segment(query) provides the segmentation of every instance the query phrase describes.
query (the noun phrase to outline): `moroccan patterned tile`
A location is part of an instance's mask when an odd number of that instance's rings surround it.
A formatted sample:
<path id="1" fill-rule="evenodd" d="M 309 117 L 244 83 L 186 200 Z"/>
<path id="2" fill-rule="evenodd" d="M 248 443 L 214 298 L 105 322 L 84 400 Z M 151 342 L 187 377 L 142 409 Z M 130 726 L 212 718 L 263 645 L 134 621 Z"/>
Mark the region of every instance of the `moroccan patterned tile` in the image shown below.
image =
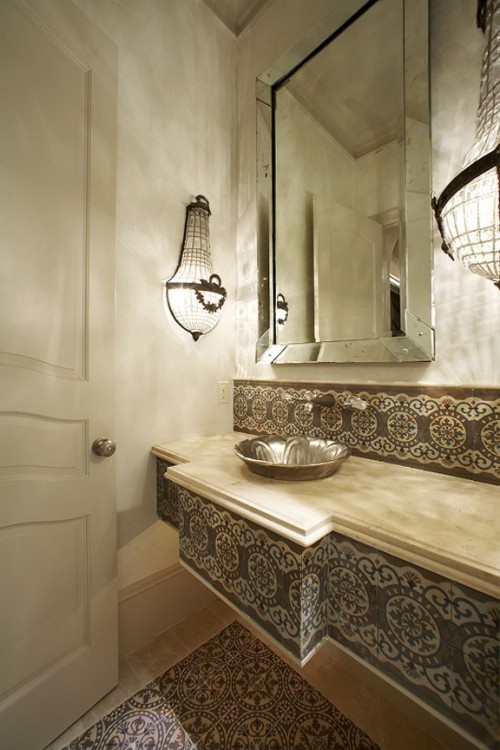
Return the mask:
<path id="1" fill-rule="evenodd" d="M 474 445 L 476 456 L 476 470 L 490 472 L 500 482 L 500 397 L 493 398 L 489 392 L 475 391 L 475 399 L 474 408 L 475 412 L 474 435 Z"/>
<path id="2" fill-rule="evenodd" d="M 242 626 L 235 622 L 131 698 L 70 744 L 66 750 L 109 750 L 113 748 L 140 748 L 144 750 L 196 750 L 251 750 L 258 748 L 289 750 L 312 748 L 319 750 L 377 750 L 377 745 L 296 672 Z"/>
<path id="3" fill-rule="evenodd" d="M 181 488 L 179 492 L 180 510 L 180 552 L 182 560 L 202 578 L 257 623 L 288 651 L 300 659 L 305 658 L 326 633 L 326 607 L 325 584 L 326 544 L 319 543 L 307 550 L 284 539 Z"/>
<path id="4" fill-rule="evenodd" d="M 500 602 L 464 586 L 453 583 L 452 596 L 452 611 L 454 654 L 453 666 L 454 670 L 453 703 L 455 720 L 481 736 L 481 732 L 477 729 L 477 725 L 494 736 L 500 733 Z"/>
<path id="5" fill-rule="evenodd" d="M 329 576 L 329 635 L 359 656 L 372 663 L 377 662 L 377 622 L 376 599 L 377 595 L 376 582 L 376 555 L 373 549 L 360 543 L 347 539 L 340 535 L 330 534 Z"/>
<path id="6" fill-rule="evenodd" d="M 500 604 L 499 600 L 460 584 L 452 582 L 452 606 L 451 611 L 453 627 L 453 644 L 462 651 L 466 639 L 473 635 L 478 635 L 487 637 L 500 644 Z"/>
<path id="7" fill-rule="evenodd" d="M 424 700 L 435 705 L 447 714 L 451 712 L 453 700 L 453 659 L 451 611 L 451 583 L 431 573 L 387 555 L 380 554 L 377 575 L 377 620 L 378 656 L 380 669 L 407 686 Z"/>
<path id="8" fill-rule="evenodd" d="M 457 387 L 413 386 L 376 386 L 235 380 L 234 395 L 234 429 L 261 434 L 291 435 L 300 433 L 310 436 L 334 438 L 350 446 L 354 454 L 495 483 L 500 483 L 500 393 L 498 389 L 478 389 Z M 345 398 L 355 394 L 367 402 L 367 408 L 362 411 L 345 408 Z M 330 395 L 336 400 L 333 406 L 312 405 L 309 400 L 313 394 Z"/>
<path id="9" fill-rule="evenodd" d="M 300 642 L 300 652 L 303 657 L 311 652 L 327 634 L 328 582 L 328 561 L 329 545 L 327 537 L 314 545 L 300 551 L 300 574 L 288 583 L 288 579 L 284 577 L 284 587 L 288 586 L 288 600 L 292 606 L 296 608 L 297 614 L 301 621 Z"/>
<path id="10" fill-rule="evenodd" d="M 179 734 L 179 728 L 183 733 L 190 730 L 179 725 L 173 712 L 167 705 L 161 692 L 156 685 L 153 683 L 140 690 L 77 738 L 68 745 L 67 750 L 109 750 L 113 748 L 119 748 L 134 747 L 133 743 L 142 748 L 159 748 L 176 747 L 169 744 L 175 736 Z"/>
<path id="11" fill-rule="evenodd" d="M 179 521 L 178 516 L 178 487 L 167 479 L 165 477 L 165 473 L 172 464 L 157 457 L 156 461 L 157 469 L 157 511 L 159 518 L 177 529 Z"/>
<path id="12" fill-rule="evenodd" d="M 452 717 L 455 723 L 465 728 L 475 737 L 485 743 L 485 747 L 496 747 L 493 741 L 500 738 L 499 680 L 498 663 L 498 643 L 481 636 L 469 638 L 465 645 L 464 650 L 454 649 L 453 662 L 453 706 Z"/>

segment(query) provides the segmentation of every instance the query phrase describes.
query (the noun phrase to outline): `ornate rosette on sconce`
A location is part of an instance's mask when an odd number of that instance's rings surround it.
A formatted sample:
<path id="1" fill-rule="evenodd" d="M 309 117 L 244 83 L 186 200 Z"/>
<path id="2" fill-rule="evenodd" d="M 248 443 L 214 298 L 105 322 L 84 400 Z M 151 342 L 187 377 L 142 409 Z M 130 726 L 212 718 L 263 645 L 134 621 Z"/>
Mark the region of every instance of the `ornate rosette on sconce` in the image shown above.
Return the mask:
<path id="1" fill-rule="evenodd" d="M 187 206 L 184 236 L 180 260 L 174 275 L 166 283 L 166 297 L 170 311 L 179 325 L 191 334 L 196 342 L 200 336 L 212 330 L 220 320 L 227 293 L 221 284 L 221 277 L 213 272 L 209 238 L 209 221 L 210 211 L 208 199 L 199 194 L 195 201 Z"/>
<path id="2" fill-rule="evenodd" d="M 483 54 L 480 95 L 475 141 L 466 156 L 463 170 L 446 186 L 438 200 L 434 198 L 432 203 L 443 241 L 442 248 L 453 260 L 457 259 L 472 272 L 492 281 L 500 288 L 500 0 L 478 0 L 477 24 L 486 34 L 486 46 Z"/>

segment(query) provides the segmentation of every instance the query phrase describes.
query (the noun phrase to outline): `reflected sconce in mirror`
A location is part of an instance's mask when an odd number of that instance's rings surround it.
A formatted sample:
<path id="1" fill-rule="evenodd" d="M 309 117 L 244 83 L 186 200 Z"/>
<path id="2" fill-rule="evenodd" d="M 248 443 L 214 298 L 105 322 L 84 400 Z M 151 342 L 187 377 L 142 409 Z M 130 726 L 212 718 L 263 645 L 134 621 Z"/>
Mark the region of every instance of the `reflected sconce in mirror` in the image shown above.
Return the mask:
<path id="1" fill-rule="evenodd" d="M 477 13 L 477 24 L 486 35 L 486 44 L 482 60 L 480 95 L 475 140 L 464 161 L 464 168 L 445 188 L 439 198 L 432 201 L 436 218 L 443 241 L 442 248 L 453 260 L 457 259 L 472 272 L 491 281 L 500 289 L 500 61 L 500 0 L 478 0 Z"/>
<path id="2" fill-rule="evenodd" d="M 289 307 L 287 301 L 282 293 L 278 293 L 276 299 L 276 321 L 277 325 L 283 326 L 286 322 L 288 318 Z"/>
<path id="3" fill-rule="evenodd" d="M 196 342 L 200 336 L 211 331 L 218 323 L 222 315 L 222 309 L 228 294 L 221 284 L 221 278 L 213 272 L 209 236 L 209 221 L 210 211 L 208 199 L 199 194 L 195 201 L 187 206 L 183 241 L 180 259 L 176 271 L 166 283 L 166 300 L 172 316 L 181 327 L 190 333 Z"/>

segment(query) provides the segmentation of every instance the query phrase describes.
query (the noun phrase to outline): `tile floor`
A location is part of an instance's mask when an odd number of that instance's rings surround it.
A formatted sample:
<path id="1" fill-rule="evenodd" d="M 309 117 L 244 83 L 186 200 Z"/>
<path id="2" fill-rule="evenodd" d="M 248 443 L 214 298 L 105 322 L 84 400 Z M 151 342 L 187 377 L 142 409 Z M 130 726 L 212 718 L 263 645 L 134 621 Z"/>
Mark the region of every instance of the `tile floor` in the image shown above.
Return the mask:
<path id="1" fill-rule="evenodd" d="M 188 617 L 127 657 L 120 663 L 120 680 L 119 685 L 50 745 L 46 750 L 60 750 L 109 712 L 215 635 L 238 617 L 232 609 L 219 601 L 211 607 L 200 611 Z M 337 665 L 320 650 L 301 670 L 290 660 L 291 666 L 336 706 L 343 713 L 385 750 L 456 750 L 444 746 L 419 726 L 411 722 L 397 709 L 381 696 L 359 682 Z M 287 658 L 259 633 L 252 632 L 287 662 Z M 241 620 L 243 626 L 252 631 L 247 621 Z"/>

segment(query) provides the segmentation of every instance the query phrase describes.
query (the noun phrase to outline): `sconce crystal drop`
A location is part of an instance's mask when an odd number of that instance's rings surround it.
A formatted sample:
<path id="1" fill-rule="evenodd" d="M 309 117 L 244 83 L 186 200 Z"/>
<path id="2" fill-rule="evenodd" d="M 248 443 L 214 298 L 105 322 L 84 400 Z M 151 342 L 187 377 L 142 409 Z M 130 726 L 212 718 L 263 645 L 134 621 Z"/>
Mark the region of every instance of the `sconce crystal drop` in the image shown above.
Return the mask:
<path id="1" fill-rule="evenodd" d="M 478 0 L 478 25 L 486 33 L 486 46 L 483 54 L 480 95 L 475 142 L 465 157 L 464 168 L 448 185 L 437 200 L 433 198 L 433 206 L 443 241 L 442 248 L 452 259 L 457 259 L 472 272 L 492 281 L 500 288 L 500 207 L 499 203 L 500 173 L 500 0 Z"/>
<path id="2" fill-rule="evenodd" d="M 220 320 L 227 293 L 221 284 L 221 277 L 213 272 L 209 238 L 209 221 L 210 211 L 208 199 L 199 194 L 195 201 L 187 206 L 183 243 L 179 263 L 174 274 L 166 283 L 166 297 L 170 311 L 179 325 L 191 334 L 196 342 L 200 336 L 211 331 Z"/>

